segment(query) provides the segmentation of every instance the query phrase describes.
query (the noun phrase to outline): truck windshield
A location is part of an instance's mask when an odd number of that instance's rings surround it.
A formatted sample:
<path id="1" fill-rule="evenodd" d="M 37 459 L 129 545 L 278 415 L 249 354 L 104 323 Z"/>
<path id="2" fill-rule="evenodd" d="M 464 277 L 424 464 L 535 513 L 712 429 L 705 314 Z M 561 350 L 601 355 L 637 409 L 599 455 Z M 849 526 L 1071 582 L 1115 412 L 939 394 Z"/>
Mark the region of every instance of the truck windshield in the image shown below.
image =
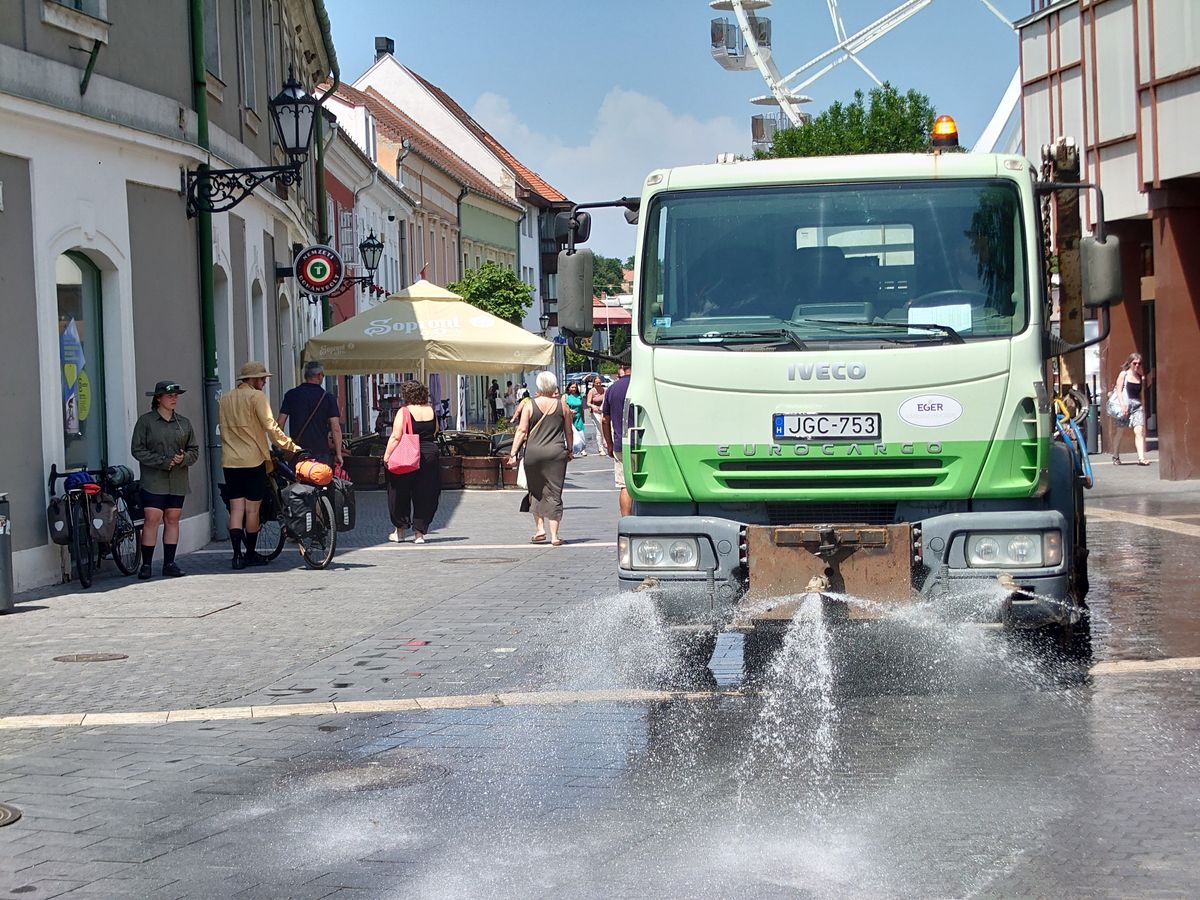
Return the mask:
<path id="1" fill-rule="evenodd" d="M 824 348 L 831 343 L 870 342 L 896 345 L 1006 338 L 1026 328 L 1029 303 L 1020 198 L 1015 183 L 999 179 L 743 188 L 668 192 L 655 197 L 648 214 L 643 253 L 639 327 L 646 342 L 709 349 L 726 334 L 729 345 L 756 333 L 787 331 L 789 338 L 778 349 Z"/>

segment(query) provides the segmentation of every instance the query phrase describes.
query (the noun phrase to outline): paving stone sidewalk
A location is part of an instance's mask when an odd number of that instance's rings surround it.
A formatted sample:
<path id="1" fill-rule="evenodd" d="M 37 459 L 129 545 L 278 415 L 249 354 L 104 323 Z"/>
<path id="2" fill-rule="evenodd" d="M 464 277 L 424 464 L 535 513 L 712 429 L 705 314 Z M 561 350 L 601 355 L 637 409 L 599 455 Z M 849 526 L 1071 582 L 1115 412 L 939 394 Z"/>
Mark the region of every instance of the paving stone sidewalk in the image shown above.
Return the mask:
<path id="1" fill-rule="evenodd" d="M 561 548 L 530 544 L 532 517 L 518 511 L 521 495 L 515 491 L 446 491 L 427 544 L 389 544 L 385 494 L 360 492 L 356 530 L 339 536 L 339 551 L 328 571 L 307 570 L 292 545 L 266 569 L 230 571 L 228 543 L 180 558 L 188 577 L 141 582 L 111 570 L 86 591 L 70 585 L 22 594 L 15 614 L 0 618 L 7 651 L 0 658 L 0 715 L 173 709 L 298 700 L 373 699 L 493 690 L 501 683 L 519 684 L 514 656 L 492 650 L 513 645 L 514 635 L 582 597 L 610 592 L 614 584 L 616 497 L 608 461 L 589 455 L 571 464 Z M 125 654 L 128 659 L 101 663 L 55 663 L 54 657 L 95 652 Z"/>

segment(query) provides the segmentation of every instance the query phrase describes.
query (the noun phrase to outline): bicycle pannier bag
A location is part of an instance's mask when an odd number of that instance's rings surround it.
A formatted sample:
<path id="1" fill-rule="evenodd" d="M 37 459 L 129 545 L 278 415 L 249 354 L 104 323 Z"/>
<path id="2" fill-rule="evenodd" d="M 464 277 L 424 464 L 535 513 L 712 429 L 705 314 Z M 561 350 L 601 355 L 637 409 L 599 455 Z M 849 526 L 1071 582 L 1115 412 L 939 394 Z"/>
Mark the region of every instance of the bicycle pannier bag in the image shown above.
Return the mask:
<path id="1" fill-rule="evenodd" d="M 69 523 L 70 507 L 66 497 L 53 497 L 49 502 L 47 509 L 47 520 L 50 537 L 53 542 L 60 545 L 67 545 L 70 541 L 70 532 Z"/>
<path id="2" fill-rule="evenodd" d="M 303 460 L 295 465 L 297 478 L 304 483 L 320 486 L 329 485 L 333 477 L 333 470 L 329 465 L 313 460 Z"/>
<path id="3" fill-rule="evenodd" d="M 89 505 L 90 516 L 89 521 L 89 529 L 93 538 L 102 543 L 110 543 L 114 537 L 117 521 L 115 500 L 110 494 L 100 492 L 90 498 Z"/>
<path id="4" fill-rule="evenodd" d="M 312 533 L 315 522 L 315 510 L 319 495 L 318 489 L 310 485 L 295 483 L 287 486 L 282 492 L 283 518 L 289 530 L 297 537 L 303 537 Z"/>
<path id="5" fill-rule="evenodd" d="M 355 528 L 356 514 L 354 488 L 353 483 L 346 479 L 335 477 L 332 482 L 332 496 L 336 529 L 340 532 L 349 531 Z"/>

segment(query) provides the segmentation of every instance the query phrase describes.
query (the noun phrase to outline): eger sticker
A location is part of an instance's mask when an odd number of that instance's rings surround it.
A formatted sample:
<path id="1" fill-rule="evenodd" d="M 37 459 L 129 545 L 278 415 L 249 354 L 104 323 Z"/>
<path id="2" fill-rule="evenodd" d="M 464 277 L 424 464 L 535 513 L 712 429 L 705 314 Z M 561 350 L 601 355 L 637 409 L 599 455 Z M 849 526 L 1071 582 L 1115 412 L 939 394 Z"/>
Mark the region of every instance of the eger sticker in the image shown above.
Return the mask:
<path id="1" fill-rule="evenodd" d="M 908 424 L 919 427 L 938 427 L 950 424 L 960 418 L 963 412 L 963 406 L 953 398 L 941 395 L 924 395 L 907 399 L 898 409 L 898 417 Z"/>

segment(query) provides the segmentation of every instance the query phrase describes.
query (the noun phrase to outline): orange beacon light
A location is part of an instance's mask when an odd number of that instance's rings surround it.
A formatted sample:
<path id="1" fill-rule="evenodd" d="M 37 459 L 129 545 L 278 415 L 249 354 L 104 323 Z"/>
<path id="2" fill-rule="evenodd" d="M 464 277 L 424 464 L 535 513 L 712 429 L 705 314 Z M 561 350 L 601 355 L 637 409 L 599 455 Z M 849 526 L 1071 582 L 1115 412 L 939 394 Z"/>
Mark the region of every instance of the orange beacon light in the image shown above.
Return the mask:
<path id="1" fill-rule="evenodd" d="M 959 146 L 957 125 L 954 119 L 948 115 L 941 115 L 935 120 L 931 134 L 931 143 L 934 148 L 947 148 Z"/>

